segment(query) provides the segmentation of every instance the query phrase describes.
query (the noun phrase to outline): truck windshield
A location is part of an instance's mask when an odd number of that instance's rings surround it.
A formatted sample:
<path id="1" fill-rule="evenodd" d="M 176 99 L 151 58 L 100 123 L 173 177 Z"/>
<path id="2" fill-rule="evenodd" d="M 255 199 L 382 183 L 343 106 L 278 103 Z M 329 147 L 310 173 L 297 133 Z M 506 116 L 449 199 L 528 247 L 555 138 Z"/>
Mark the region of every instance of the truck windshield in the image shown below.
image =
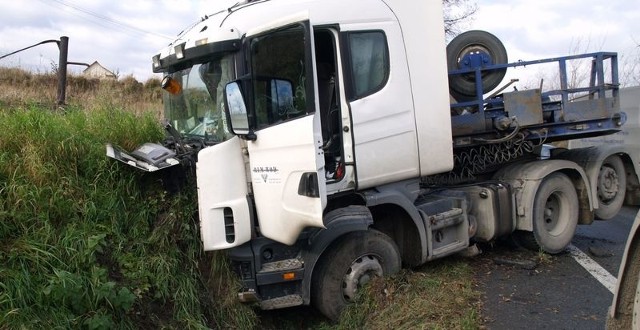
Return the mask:
<path id="1" fill-rule="evenodd" d="M 236 79 L 235 60 L 235 54 L 228 54 L 213 60 L 195 65 L 189 68 L 169 74 L 172 78 L 180 84 L 182 88 L 179 94 L 163 93 L 164 100 L 165 117 L 176 130 L 186 137 L 198 137 L 203 138 L 209 142 L 221 142 L 228 139 L 233 135 L 229 132 L 224 111 L 224 101 L 223 96 L 224 88 L 227 83 Z"/>

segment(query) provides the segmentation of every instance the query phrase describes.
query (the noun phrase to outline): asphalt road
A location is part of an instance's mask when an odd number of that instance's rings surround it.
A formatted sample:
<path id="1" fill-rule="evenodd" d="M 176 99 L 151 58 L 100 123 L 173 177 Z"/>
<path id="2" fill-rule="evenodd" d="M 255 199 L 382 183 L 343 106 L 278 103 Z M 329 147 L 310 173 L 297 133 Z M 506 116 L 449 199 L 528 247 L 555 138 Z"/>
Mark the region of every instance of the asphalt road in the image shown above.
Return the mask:
<path id="1" fill-rule="evenodd" d="M 507 242 L 480 247 L 485 251 L 474 261 L 477 271 L 476 279 L 478 287 L 484 294 L 483 312 L 484 326 L 488 329 L 604 329 L 607 311 L 613 296 L 612 292 L 576 261 L 572 253 L 566 252 L 552 256 L 525 250 Z M 586 255 L 589 263 L 594 261 L 612 276 L 617 278 L 619 264 L 621 260 L 627 236 L 639 208 L 633 207 L 624 207 L 618 216 L 608 221 L 596 221 L 593 225 L 579 225 L 572 244 Z"/>

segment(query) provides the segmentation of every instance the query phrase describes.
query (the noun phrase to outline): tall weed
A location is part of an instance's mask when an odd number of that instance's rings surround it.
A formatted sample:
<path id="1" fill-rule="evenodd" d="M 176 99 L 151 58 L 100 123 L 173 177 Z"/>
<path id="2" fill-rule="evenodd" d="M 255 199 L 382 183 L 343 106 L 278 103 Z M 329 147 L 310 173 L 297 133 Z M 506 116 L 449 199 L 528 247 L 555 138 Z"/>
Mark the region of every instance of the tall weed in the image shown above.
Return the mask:
<path id="1" fill-rule="evenodd" d="M 160 79 L 155 77 L 149 79 L 144 84 L 139 82 L 131 75 L 118 80 L 101 80 L 80 75 L 68 75 L 67 79 L 65 104 L 74 107 L 79 107 L 87 111 L 100 111 L 104 109 L 127 109 L 127 111 L 139 115 L 146 113 L 151 113 L 159 119 L 162 114 Z M 0 105 L 0 109 L 5 109 L 23 106 L 25 104 L 34 104 L 41 107 L 52 109 L 56 109 L 58 77 L 52 73 L 33 73 L 17 68 L 0 67 Z"/>

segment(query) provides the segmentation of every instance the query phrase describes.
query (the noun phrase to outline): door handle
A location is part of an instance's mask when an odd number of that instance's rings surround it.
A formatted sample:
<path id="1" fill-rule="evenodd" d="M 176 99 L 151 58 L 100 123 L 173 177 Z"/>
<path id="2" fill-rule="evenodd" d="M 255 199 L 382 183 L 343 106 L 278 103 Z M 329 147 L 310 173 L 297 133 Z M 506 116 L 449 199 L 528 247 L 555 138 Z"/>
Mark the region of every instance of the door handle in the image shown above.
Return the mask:
<path id="1" fill-rule="evenodd" d="M 316 172 L 306 172 L 302 174 L 299 184 L 298 191 L 299 195 L 308 197 L 319 198 L 318 176 Z"/>

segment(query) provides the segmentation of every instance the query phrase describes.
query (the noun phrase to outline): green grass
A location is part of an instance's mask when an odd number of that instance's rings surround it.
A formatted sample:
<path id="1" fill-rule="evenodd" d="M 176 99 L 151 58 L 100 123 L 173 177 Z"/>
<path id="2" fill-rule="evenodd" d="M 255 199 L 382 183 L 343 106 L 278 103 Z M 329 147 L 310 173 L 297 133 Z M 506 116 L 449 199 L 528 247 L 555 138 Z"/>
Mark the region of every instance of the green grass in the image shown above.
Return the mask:
<path id="1" fill-rule="evenodd" d="M 187 189 L 178 194 L 169 196 L 163 190 L 158 176 L 140 173 L 105 156 L 105 143 L 110 142 L 131 149 L 143 142 L 162 140 L 163 133 L 155 118 L 135 115 L 120 109 L 108 108 L 87 112 L 80 109 L 67 109 L 63 112 L 52 112 L 36 105 L 0 110 L 0 292 L 0 328 L 160 328 L 253 327 L 256 318 L 251 310 L 232 303 L 233 290 L 223 254 L 203 254 L 199 239 L 194 190 Z M 222 289 L 220 277 L 226 281 Z"/>

